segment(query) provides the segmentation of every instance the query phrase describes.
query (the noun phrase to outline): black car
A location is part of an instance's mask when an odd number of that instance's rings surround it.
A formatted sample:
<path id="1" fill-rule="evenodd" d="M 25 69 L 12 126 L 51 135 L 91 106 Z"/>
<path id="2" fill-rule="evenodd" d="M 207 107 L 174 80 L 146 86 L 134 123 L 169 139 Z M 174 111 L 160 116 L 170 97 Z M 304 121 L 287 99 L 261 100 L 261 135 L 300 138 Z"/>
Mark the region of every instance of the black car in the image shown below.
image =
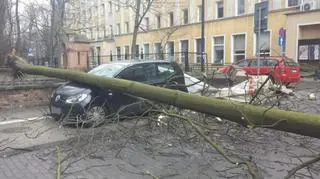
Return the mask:
<path id="1" fill-rule="evenodd" d="M 122 116 L 135 115 L 143 113 L 147 107 L 146 105 L 141 105 L 141 100 L 133 96 L 126 94 L 124 94 L 118 90 L 101 88 L 80 83 L 70 82 L 61 86 L 52 94 L 49 107 L 52 116 L 58 119 L 63 119 L 63 123 L 84 123 L 92 125 L 98 125 L 102 123 L 108 115 L 113 114 L 116 112 Z M 184 74 L 179 65 L 173 62 L 165 61 L 120 61 L 101 65 L 91 70 L 89 73 L 101 76 L 130 80 L 152 85 L 163 86 L 186 92 Z"/>

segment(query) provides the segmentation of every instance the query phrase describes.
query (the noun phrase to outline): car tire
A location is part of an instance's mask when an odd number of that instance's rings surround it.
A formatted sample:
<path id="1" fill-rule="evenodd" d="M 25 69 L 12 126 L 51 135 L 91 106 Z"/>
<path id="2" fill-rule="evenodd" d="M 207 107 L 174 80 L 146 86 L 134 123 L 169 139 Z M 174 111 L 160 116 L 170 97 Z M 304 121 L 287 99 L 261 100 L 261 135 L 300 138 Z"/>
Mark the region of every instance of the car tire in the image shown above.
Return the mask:
<path id="1" fill-rule="evenodd" d="M 88 109 L 86 111 L 86 120 L 85 118 L 86 123 L 86 127 L 97 127 L 101 125 L 106 122 L 107 122 L 108 118 L 107 117 L 109 113 L 109 111 L 106 107 L 97 105 L 95 105 L 88 107 Z"/>

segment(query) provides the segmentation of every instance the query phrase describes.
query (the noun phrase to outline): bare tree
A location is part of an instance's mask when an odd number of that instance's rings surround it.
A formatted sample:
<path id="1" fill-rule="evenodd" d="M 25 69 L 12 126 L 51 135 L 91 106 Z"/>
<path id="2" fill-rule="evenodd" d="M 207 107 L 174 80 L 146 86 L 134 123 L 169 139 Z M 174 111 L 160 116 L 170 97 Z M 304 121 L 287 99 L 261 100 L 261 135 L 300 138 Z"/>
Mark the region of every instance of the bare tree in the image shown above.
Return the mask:
<path id="1" fill-rule="evenodd" d="M 5 55 L 7 50 L 7 39 L 5 31 L 6 27 L 7 20 L 7 16 L 8 10 L 7 12 L 8 6 L 8 0 L 1 0 L 0 5 L 0 66 L 4 64 Z"/>
<path id="2" fill-rule="evenodd" d="M 16 26 L 17 32 L 16 48 L 17 53 L 20 54 L 22 53 L 21 44 L 21 34 L 20 23 L 19 8 L 19 0 L 16 0 L 15 9 Z"/>

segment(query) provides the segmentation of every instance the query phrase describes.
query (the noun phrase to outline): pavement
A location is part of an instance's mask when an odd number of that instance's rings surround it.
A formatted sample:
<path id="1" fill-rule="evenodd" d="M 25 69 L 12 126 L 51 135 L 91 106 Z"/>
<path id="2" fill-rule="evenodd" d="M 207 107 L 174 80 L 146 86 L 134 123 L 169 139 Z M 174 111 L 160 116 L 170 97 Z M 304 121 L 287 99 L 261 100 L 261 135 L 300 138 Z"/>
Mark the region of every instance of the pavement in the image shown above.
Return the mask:
<path id="1" fill-rule="evenodd" d="M 138 130 L 134 133 L 130 130 L 135 124 L 135 120 L 128 120 L 115 124 L 111 124 L 94 129 L 78 129 L 71 127 L 61 127 L 58 122 L 45 116 L 48 112 L 47 106 L 34 106 L 29 108 L 20 108 L 0 110 L 0 178 L 18 179 L 23 178 L 56 178 L 58 168 L 60 169 L 62 178 L 75 179 L 145 178 L 175 178 L 179 179 L 192 178 L 251 178 L 244 167 L 236 167 L 225 161 L 225 159 L 208 145 L 204 145 L 201 139 L 196 138 L 194 134 L 184 134 L 189 137 L 175 137 L 183 134 L 182 127 L 176 127 L 174 131 L 168 132 L 169 129 L 155 126 L 143 122 L 138 124 Z M 320 140 L 308 137 L 300 136 L 272 130 L 264 129 L 249 130 L 226 121 L 219 123 L 209 119 L 208 126 L 212 127 L 214 132 L 208 134 L 230 153 L 252 158 L 265 178 L 282 178 L 286 175 L 288 170 L 320 153 Z M 315 113 L 320 113 L 320 99 L 320 81 L 303 80 L 295 89 L 296 96 L 287 98 L 282 104 L 292 109 Z M 320 163 L 310 167 L 313 172 L 313 178 L 320 178 Z M 309 92 L 315 92 L 318 97 L 317 101 L 310 101 L 306 99 Z M 307 170 L 302 170 L 298 176 L 303 177 L 309 175 Z M 185 115 L 196 118 L 202 115 L 191 113 Z"/>

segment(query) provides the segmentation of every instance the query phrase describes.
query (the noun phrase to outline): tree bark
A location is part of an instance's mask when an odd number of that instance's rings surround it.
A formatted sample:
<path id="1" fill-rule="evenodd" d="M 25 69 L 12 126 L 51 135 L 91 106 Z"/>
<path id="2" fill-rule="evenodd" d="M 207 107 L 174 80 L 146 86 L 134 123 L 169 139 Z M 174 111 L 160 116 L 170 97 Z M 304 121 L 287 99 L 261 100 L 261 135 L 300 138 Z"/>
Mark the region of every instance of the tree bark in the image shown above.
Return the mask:
<path id="1" fill-rule="evenodd" d="M 131 50 L 131 54 L 132 54 L 131 58 L 135 58 L 136 56 L 136 47 L 137 35 L 140 23 L 139 25 L 139 21 L 141 5 L 141 0 L 136 0 L 136 7 L 135 16 L 134 27 L 132 39 Z"/>
<path id="2" fill-rule="evenodd" d="M 17 35 L 16 46 L 16 51 L 17 51 L 20 56 L 22 52 L 21 45 L 21 34 L 20 25 L 19 10 L 19 0 L 16 0 L 16 7 L 15 11 L 16 17 Z"/>
<path id="3" fill-rule="evenodd" d="M 147 99 L 180 107 L 220 117 L 240 124 L 246 127 L 256 127 L 269 128 L 313 137 L 320 138 L 320 115 L 310 114 L 306 113 L 281 110 L 275 107 L 273 108 L 269 108 L 234 102 L 233 101 L 195 95 L 169 89 L 158 87 L 136 82 L 125 80 L 98 76 L 81 72 L 60 69 L 56 69 L 40 66 L 36 66 L 28 64 L 21 58 L 14 55 L 11 55 L 9 59 L 11 66 L 17 71 L 35 75 L 42 75 L 64 79 L 87 84 L 104 88 L 108 88 L 120 90 L 120 91 Z"/>

